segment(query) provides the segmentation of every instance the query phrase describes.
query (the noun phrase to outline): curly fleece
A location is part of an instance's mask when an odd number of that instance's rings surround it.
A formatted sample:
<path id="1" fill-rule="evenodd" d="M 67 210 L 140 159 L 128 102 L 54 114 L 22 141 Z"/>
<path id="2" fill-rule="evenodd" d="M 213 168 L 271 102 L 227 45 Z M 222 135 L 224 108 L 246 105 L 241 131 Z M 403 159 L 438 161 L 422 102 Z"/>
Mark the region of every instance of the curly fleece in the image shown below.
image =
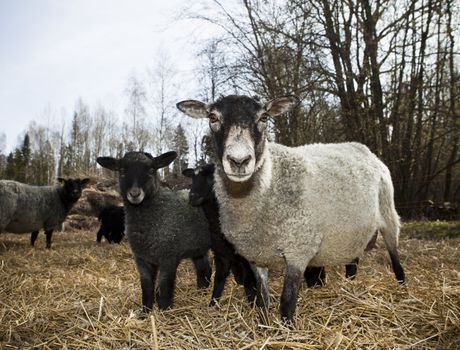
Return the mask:
<path id="1" fill-rule="evenodd" d="M 241 255 L 260 266 L 272 268 L 288 265 L 293 266 L 302 271 L 308 266 L 344 265 L 362 255 L 366 246 L 376 231 L 380 230 L 390 251 L 394 251 L 398 244 L 399 218 L 394 207 L 392 182 L 388 168 L 365 146 L 359 143 L 315 144 L 292 148 L 273 143 L 267 143 L 261 161 L 251 180 L 251 189 L 246 196 L 231 197 L 225 187 L 229 185 L 222 170 L 218 169 L 215 178 L 215 191 L 219 202 L 222 228 L 225 235 Z"/>
<path id="2" fill-rule="evenodd" d="M 61 226 L 71 208 L 63 204 L 59 191 L 62 190 L 60 186 L 33 186 L 9 180 L 0 180 L 0 233 L 3 231 L 14 233 L 30 233 L 43 228 L 46 231 L 60 229 Z"/>

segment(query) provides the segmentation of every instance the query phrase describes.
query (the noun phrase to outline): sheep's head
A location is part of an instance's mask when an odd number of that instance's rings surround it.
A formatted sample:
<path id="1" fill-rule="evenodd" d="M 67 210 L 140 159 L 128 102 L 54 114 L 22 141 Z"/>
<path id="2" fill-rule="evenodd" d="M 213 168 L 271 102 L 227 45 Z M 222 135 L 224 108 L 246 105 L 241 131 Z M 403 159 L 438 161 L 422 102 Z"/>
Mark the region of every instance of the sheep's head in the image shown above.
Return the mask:
<path id="1" fill-rule="evenodd" d="M 222 98 L 209 105 L 199 101 L 190 100 L 179 102 L 177 106 L 179 110 L 194 118 L 208 117 L 220 164 L 229 181 L 242 183 L 249 180 L 261 164 L 267 137 L 267 124 L 268 118 L 277 116 L 290 110 L 298 103 L 298 99 L 293 96 L 280 97 L 262 105 L 258 100 L 245 96 L 230 95 Z"/>
<path id="2" fill-rule="evenodd" d="M 57 179 L 62 185 L 62 192 L 66 198 L 72 202 L 76 202 L 80 198 L 82 193 L 82 189 L 90 182 L 89 178 L 80 179 L 78 178 L 73 179 L 71 178 L 69 179 L 65 179 L 61 177 L 57 178 Z"/>
<path id="3" fill-rule="evenodd" d="M 183 175 L 192 179 L 192 185 L 189 194 L 189 201 L 192 206 L 199 206 L 214 199 L 213 185 L 214 181 L 214 172 L 215 168 L 214 164 L 208 164 L 194 168 L 196 169 L 191 168 L 185 169 L 182 173 Z"/>
<path id="4" fill-rule="evenodd" d="M 145 199 L 153 196 L 158 192 L 160 185 L 157 170 L 167 166 L 177 157 L 177 152 L 168 152 L 156 157 L 154 157 L 148 153 L 144 152 L 127 152 L 123 158 L 101 157 L 97 157 L 97 162 L 103 167 L 114 171 L 118 171 L 119 175 L 119 183 L 121 194 L 125 202 L 135 206 L 140 205 Z"/>

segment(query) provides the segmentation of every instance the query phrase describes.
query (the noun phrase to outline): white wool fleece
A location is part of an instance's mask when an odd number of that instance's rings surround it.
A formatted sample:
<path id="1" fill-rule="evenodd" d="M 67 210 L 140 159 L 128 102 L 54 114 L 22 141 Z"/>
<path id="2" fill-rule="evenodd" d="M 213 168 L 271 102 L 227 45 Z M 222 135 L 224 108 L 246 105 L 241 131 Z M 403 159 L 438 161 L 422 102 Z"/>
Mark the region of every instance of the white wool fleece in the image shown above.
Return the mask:
<path id="1" fill-rule="evenodd" d="M 392 182 L 388 168 L 365 146 L 358 143 L 324 144 L 315 144 L 292 148 L 273 143 L 267 143 L 260 169 L 254 173 L 252 181 L 254 185 L 249 195 L 242 197 L 230 197 L 225 188 L 225 176 L 220 169 L 215 173 L 215 191 L 219 203 L 222 231 L 242 256 L 260 266 L 274 268 L 288 264 L 302 271 L 308 266 L 343 265 L 362 255 L 367 244 L 377 230 L 381 230 L 389 248 L 396 248 L 399 231 L 399 219 L 394 207 Z"/>

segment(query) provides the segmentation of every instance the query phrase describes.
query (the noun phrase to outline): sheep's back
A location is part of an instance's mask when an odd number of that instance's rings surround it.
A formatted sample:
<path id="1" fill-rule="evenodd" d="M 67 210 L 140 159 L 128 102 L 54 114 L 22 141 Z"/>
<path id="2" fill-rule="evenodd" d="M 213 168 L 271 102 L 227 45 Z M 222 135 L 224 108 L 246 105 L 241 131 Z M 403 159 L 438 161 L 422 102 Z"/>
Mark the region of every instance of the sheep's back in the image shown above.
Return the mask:
<path id="1" fill-rule="evenodd" d="M 183 191 L 173 192 L 166 191 L 161 193 L 147 205 L 140 208 L 133 208 L 125 203 L 126 217 L 126 233 L 131 246 L 135 254 L 156 263 L 164 259 L 179 259 L 197 256 L 205 253 L 210 248 L 210 236 L 206 220 L 200 208 L 191 207 L 188 202 L 188 192 Z"/>
<path id="2" fill-rule="evenodd" d="M 223 191 L 222 182 L 219 176 L 216 182 L 216 189 L 220 206 L 222 229 L 227 238 L 234 244 L 238 252 L 249 260 L 265 266 L 283 264 L 285 259 L 303 261 L 307 256 L 312 257 L 323 251 L 320 261 L 329 264 L 339 264 L 350 262 L 349 257 L 361 250 L 363 236 L 371 236 L 375 231 L 378 215 L 378 186 L 382 170 L 377 158 L 363 146 L 355 143 L 325 145 L 320 144 L 291 148 L 276 144 L 269 144 L 271 157 L 265 162 L 272 165 L 272 172 L 268 171 L 269 166 L 265 166 L 253 177 L 256 183 L 266 183 L 265 178 L 271 178 L 269 187 L 262 192 L 254 190 L 245 198 L 231 198 Z M 345 252 L 340 250 L 346 244 L 350 245 Z"/>
<path id="3" fill-rule="evenodd" d="M 62 205 L 58 194 L 55 187 L 49 186 L 33 186 L 13 181 L 5 181 L 5 186 L 9 195 L 6 201 L 2 200 L 2 206 L 16 207 L 10 218 L 4 230 L 13 233 L 27 233 L 44 228 L 49 230 L 58 228 L 65 218 L 66 213 Z"/>

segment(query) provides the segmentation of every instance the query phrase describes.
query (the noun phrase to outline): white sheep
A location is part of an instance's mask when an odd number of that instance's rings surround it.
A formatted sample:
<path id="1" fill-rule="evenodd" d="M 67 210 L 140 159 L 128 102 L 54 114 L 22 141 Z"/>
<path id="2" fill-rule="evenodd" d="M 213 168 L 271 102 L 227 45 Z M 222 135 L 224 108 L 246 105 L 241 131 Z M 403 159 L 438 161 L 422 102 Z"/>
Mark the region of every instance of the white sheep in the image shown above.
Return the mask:
<path id="1" fill-rule="evenodd" d="M 358 143 L 314 144 L 294 148 L 267 142 L 267 119 L 285 113 L 298 103 L 298 99 L 292 96 L 279 98 L 262 105 L 254 99 L 244 96 L 226 96 L 209 105 L 198 101 L 189 100 L 176 104 L 180 110 L 192 117 L 208 117 L 218 159 L 218 167 L 215 177 L 215 192 L 219 203 L 222 229 L 224 234 L 242 256 L 259 267 L 276 268 L 284 265 L 285 276 L 280 309 L 282 319 L 291 323 L 294 315 L 301 276 L 307 266 L 341 265 L 350 263 L 362 255 L 367 245 L 377 230 L 381 232 L 390 255 L 394 272 L 398 281 L 403 283 L 405 278 L 403 269 L 400 264 L 397 250 L 400 222 L 394 206 L 392 181 L 388 168 L 365 146 Z"/>

